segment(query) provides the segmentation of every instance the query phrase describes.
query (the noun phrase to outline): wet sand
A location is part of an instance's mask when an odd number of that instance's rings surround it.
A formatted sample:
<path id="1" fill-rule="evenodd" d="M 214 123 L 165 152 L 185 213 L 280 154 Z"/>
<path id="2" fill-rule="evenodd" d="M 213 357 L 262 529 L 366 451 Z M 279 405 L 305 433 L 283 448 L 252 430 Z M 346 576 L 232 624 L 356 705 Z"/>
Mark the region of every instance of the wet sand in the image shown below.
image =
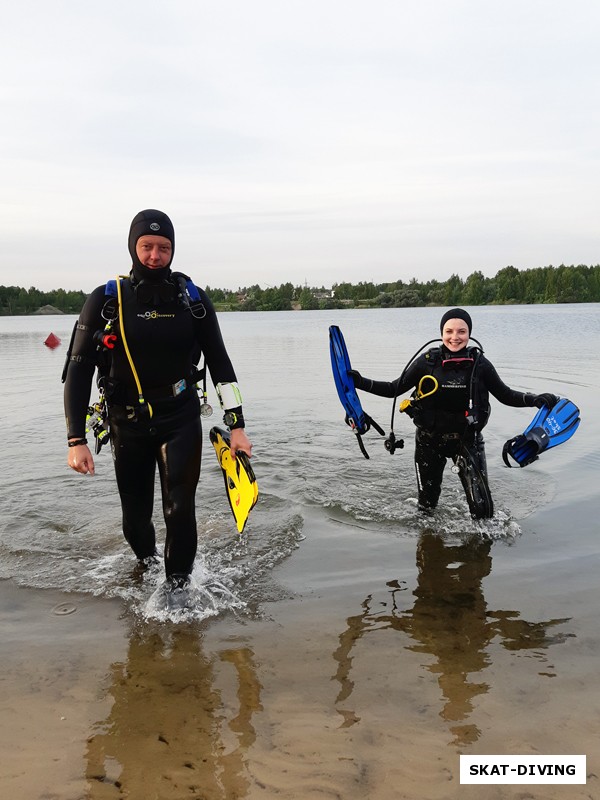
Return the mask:
<path id="1" fill-rule="evenodd" d="M 279 581 L 289 589 L 289 599 L 264 604 L 260 620 L 230 616 L 191 625 L 153 624 L 132 618 L 121 602 L 17 587 L 10 581 L 0 582 L 3 665 L 3 723 L 0 744 L 3 795 L 14 800 L 241 798 L 350 798 L 432 800 L 451 798 L 586 799 L 600 796 L 600 693 L 597 680 L 599 643 L 596 615 L 598 592 L 593 551 L 568 554 L 546 530 L 543 513 L 532 520 L 517 545 L 446 542 L 425 529 L 417 540 L 392 540 L 372 533 L 354 581 L 335 580 L 336 564 L 343 562 L 348 532 L 310 537 L 310 515 L 305 543 L 277 572 Z M 588 785 L 459 785 L 459 754 L 587 754 Z M 569 518 L 568 509 L 552 509 L 552 528 L 558 531 Z M 305 564 L 320 561 L 323 580 L 314 571 L 307 586 Z"/>

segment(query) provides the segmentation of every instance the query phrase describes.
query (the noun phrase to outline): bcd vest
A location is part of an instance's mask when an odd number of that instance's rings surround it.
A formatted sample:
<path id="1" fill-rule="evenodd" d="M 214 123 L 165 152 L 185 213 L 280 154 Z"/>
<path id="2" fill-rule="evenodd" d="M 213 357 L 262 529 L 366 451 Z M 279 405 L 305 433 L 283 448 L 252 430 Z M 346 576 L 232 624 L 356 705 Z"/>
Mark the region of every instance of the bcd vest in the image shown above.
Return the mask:
<path id="1" fill-rule="evenodd" d="M 474 430 L 481 430 L 487 423 L 489 416 L 489 405 L 486 392 L 484 397 L 477 379 L 477 366 L 481 351 L 478 347 L 469 347 L 457 355 L 448 352 L 439 347 L 434 347 L 424 354 L 424 375 L 431 375 L 438 382 L 438 388 L 433 394 L 416 403 L 412 417 L 416 426 L 432 433 L 462 433 L 471 426 Z M 411 396 L 417 398 L 416 389 Z"/>

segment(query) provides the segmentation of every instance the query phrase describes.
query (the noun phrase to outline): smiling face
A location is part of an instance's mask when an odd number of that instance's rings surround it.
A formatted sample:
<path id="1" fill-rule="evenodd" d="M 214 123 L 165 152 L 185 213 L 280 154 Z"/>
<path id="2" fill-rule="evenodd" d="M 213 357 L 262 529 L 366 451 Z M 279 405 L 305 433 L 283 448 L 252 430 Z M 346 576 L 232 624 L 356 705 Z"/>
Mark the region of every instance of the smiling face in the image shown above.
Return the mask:
<path id="1" fill-rule="evenodd" d="M 166 267 L 170 264 L 172 257 L 172 246 L 170 240 L 164 236 L 156 235 L 143 235 L 136 241 L 136 254 L 140 262 L 146 267 L 150 269 L 161 269 Z"/>
<path id="2" fill-rule="evenodd" d="M 461 319 L 456 318 L 447 320 L 442 331 L 442 340 L 445 347 L 452 352 L 458 352 L 467 346 L 469 339 L 469 329 L 465 321 Z"/>

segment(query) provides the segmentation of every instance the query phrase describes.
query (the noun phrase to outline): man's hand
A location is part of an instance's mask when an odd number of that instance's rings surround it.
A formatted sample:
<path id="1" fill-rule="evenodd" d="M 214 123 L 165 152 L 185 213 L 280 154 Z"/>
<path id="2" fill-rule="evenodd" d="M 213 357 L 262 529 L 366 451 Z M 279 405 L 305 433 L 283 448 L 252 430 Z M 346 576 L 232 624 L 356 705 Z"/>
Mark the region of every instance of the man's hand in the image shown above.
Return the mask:
<path id="1" fill-rule="evenodd" d="M 230 448 L 232 457 L 235 458 L 237 451 L 242 451 L 249 457 L 251 457 L 252 445 L 243 428 L 234 428 L 230 434 Z"/>
<path id="2" fill-rule="evenodd" d="M 95 476 L 95 469 L 94 460 L 90 450 L 86 444 L 69 447 L 68 452 L 68 466 L 75 471 L 82 474 L 88 474 L 91 476 Z"/>

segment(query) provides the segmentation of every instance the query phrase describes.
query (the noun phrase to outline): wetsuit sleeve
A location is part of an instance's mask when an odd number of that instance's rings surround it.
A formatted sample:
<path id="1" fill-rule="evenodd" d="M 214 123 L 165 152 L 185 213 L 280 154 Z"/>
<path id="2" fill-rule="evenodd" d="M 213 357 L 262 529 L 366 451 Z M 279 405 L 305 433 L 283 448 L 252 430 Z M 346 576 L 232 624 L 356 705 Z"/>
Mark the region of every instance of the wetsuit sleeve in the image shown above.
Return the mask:
<path id="1" fill-rule="evenodd" d="M 96 365 L 97 352 L 93 337 L 95 332 L 103 328 L 101 312 L 106 300 L 105 287 L 101 285 L 87 299 L 81 312 L 75 330 L 66 372 L 64 395 L 64 404 L 68 438 L 83 438 L 85 434 L 85 422 L 91 389 L 91 385 Z"/>
<path id="2" fill-rule="evenodd" d="M 203 290 L 199 289 L 201 301 L 206 311 L 206 316 L 197 322 L 196 334 L 213 382 L 215 386 L 219 383 L 229 383 L 238 381 L 231 361 L 226 349 L 223 339 L 215 310 L 208 296 Z"/>
<path id="3" fill-rule="evenodd" d="M 201 319 L 197 320 L 196 334 L 206 362 L 213 383 L 216 388 L 218 384 L 237 384 L 237 379 L 235 371 L 225 346 L 215 310 L 208 296 L 203 290 L 199 289 L 200 299 L 206 310 L 206 315 Z M 224 411 L 233 413 L 238 420 L 228 426 L 232 429 L 245 427 L 242 405 L 235 406 L 225 405 Z"/>
<path id="4" fill-rule="evenodd" d="M 422 369 L 419 358 L 406 371 L 403 378 L 399 377 L 394 381 L 389 382 L 381 381 L 377 381 L 358 375 L 358 378 L 354 376 L 355 387 L 360 390 L 379 396 L 390 398 L 397 397 L 417 385 L 419 378 L 422 373 Z"/>
<path id="5" fill-rule="evenodd" d="M 492 363 L 486 359 L 482 357 L 482 362 L 479 366 L 480 373 L 480 377 L 489 393 L 493 395 L 497 400 L 505 405 L 513 407 L 528 407 L 533 406 L 535 395 L 514 390 L 507 386 L 501 379 Z"/>

